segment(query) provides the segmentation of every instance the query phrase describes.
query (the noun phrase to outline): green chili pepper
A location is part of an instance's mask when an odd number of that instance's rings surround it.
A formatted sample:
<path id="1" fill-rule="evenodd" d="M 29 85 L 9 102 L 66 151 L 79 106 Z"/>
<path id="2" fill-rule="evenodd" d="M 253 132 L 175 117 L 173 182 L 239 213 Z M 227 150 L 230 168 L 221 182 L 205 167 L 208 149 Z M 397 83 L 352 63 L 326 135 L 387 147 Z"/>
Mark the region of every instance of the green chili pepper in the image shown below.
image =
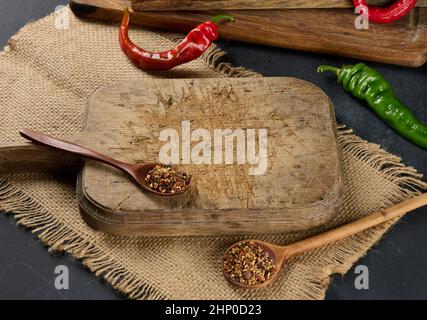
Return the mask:
<path id="1" fill-rule="evenodd" d="M 376 112 L 378 116 L 382 119 L 397 132 L 405 138 L 423 148 L 427 149 L 427 126 L 417 119 L 410 110 L 410 109 L 398 100 L 391 85 L 386 81 L 380 73 L 362 63 L 354 65 L 348 65 L 344 66 L 340 69 L 332 66 L 319 66 L 318 72 L 330 71 L 336 74 L 338 78 L 338 83 L 340 83 L 346 91 L 351 93 L 356 97 L 367 102 L 370 107 Z"/>

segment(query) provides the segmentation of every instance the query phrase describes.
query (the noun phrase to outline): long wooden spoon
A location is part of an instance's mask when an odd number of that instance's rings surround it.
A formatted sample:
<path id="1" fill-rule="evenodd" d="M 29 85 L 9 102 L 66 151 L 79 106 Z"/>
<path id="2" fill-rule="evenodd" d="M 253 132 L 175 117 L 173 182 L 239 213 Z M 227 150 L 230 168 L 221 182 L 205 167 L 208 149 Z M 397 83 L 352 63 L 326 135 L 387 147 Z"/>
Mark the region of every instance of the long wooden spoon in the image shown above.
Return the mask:
<path id="1" fill-rule="evenodd" d="M 224 256 L 222 268 L 224 276 L 233 284 L 241 288 L 250 289 L 257 289 L 266 287 L 276 280 L 277 276 L 285 261 L 295 256 L 320 247 L 343 239 L 347 237 L 395 218 L 421 207 L 427 205 L 427 193 L 403 202 L 350 223 L 329 231 L 287 246 L 279 246 L 267 242 L 256 240 L 245 240 L 237 243 L 228 248 Z M 254 243 L 269 254 L 269 257 L 274 266 L 274 271 L 268 279 L 264 282 L 251 285 L 242 283 L 232 278 L 225 270 L 225 263 L 227 255 L 233 248 L 237 248 L 244 244 L 249 242 Z"/>
<path id="2" fill-rule="evenodd" d="M 174 193 L 160 192 L 148 186 L 145 180 L 149 172 L 159 164 L 157 163 L 143 163 L 135 164 L 125 163 L 84 147 L 68 142 L 28 129 L 21 129 L 20 132 L 21 136 L 35 143 L 41 144 L 52 148 L 70 153 L 85 158 L 97 161 L 109 165 L 118 169 L 130 176 L 134 181 L 144 189 L 160 196 L 174 196 L 182 194 L 189 190 L 189 185 L 186 185 L 183 190 Z"/>

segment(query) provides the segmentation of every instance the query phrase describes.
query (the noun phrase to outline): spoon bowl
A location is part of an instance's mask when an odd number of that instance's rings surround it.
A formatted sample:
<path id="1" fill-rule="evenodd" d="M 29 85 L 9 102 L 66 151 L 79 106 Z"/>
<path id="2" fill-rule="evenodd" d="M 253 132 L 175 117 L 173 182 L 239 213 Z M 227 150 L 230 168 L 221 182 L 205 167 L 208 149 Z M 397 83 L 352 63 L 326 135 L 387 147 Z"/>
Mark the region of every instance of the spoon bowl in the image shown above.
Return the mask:
<path id="1" fill-rule="evenodd" d="M 183 190 L 172 193 L 166 193 L 168 192 L 163 193 L 151 188 L 145 180 L 150 171 L 151 171 L 157 166 L 161 164 L 157 163 L 139 163 L 137 164 L 130 164 L 131 171 L 128 172 L 135 181 L 137 183 L 143 188 L 148 191 L 155 194 L 168 197 L 173 196 L 182 195 L 188 192 L 190 188 L 188 184 Z M 173 169 L 173 166 L 168 166 Z"/>
<path id="2" fill-rule="evenodd" d="M 223 257 L 222 262 L 223 263 L 222 270 L 224 276 L 229 283 L 243 289 L 259 289 L 264 288 L 268 286 L 275 281 L 285 260 L 285 256 L 286 250 L 283 250 L 284 247 L 277 246 L 273 244 L 264 241 L 258 240 L 242 240 L 230 246 L 226 251 Z M 265 281 L 261 283 L 251 285 L 239 282 L 232 278 L 232 276 L 225 271 L 224 262 L 229 251 L 236 247 L 240 247 L 241 245 L 249 242 L 254 243 L 262 249 L 268 254 L 270 260 L 274 266 L 274 270 L 270 277 Z"/>

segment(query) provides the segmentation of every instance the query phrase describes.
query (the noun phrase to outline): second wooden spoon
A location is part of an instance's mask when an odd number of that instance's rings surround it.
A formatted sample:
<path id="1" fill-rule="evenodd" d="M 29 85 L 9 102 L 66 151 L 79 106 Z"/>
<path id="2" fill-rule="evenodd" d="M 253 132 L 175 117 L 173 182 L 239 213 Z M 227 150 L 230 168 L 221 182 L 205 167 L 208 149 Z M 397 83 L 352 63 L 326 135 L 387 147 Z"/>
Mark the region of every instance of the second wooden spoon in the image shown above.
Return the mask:
<path id="1" fill-rule="evenodd" d="M 287 260 L 295 256 L 320 247 L 338 241 L 362 231 L 398 217 L 417 208 L 427 205 L 427 194 L 423 194 L 419 196 L 378 212 L 337 228 L 307 239 L 285 246 L 280 246 L 258 240 L 245 240 L 237 243 L 228 248 L 224 256 L 222 268 L 224 276 L 234 285 L 241 288 L 250 289 L 259 289 L 267 286 L 275 281 L 281 268 Z M 261 283 L 251 284 L 242 283 L 234 278 L 225 270 L 226 266 L 225 262 L 229 258 L 228 253 L 232 252 L 233 248 L 247 247 L 253 244 L 266 253 L 274 266 L 274 270 L 269 278 L 265 281 Z"/>

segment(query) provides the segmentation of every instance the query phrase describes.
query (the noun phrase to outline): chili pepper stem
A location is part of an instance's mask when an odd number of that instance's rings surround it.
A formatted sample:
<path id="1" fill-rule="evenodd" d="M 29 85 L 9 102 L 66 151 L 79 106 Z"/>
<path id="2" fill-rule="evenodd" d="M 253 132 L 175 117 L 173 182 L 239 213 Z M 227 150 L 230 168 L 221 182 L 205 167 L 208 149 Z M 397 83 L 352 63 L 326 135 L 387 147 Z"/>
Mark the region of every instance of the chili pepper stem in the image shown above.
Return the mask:
<path id="1" fill-rule="evenodd" d="M 215 23 L 217 25 L 222 22 L 225 21 L 229 21 L 234 22 L 235 20 L 234 16 L 226 14 L 220 14 L 222 15 L 218 15 L 212 18 L 211 17 L 211 22 Z"/>
<path id="2" fill-rule="evenodd" d="M 317 68 L 317 72 L 323 72 L 327 71 L 328 72 L 332 72 L 338 76 L 340 69 L 336 67 L 324 65 L 322 65 Z"/>

